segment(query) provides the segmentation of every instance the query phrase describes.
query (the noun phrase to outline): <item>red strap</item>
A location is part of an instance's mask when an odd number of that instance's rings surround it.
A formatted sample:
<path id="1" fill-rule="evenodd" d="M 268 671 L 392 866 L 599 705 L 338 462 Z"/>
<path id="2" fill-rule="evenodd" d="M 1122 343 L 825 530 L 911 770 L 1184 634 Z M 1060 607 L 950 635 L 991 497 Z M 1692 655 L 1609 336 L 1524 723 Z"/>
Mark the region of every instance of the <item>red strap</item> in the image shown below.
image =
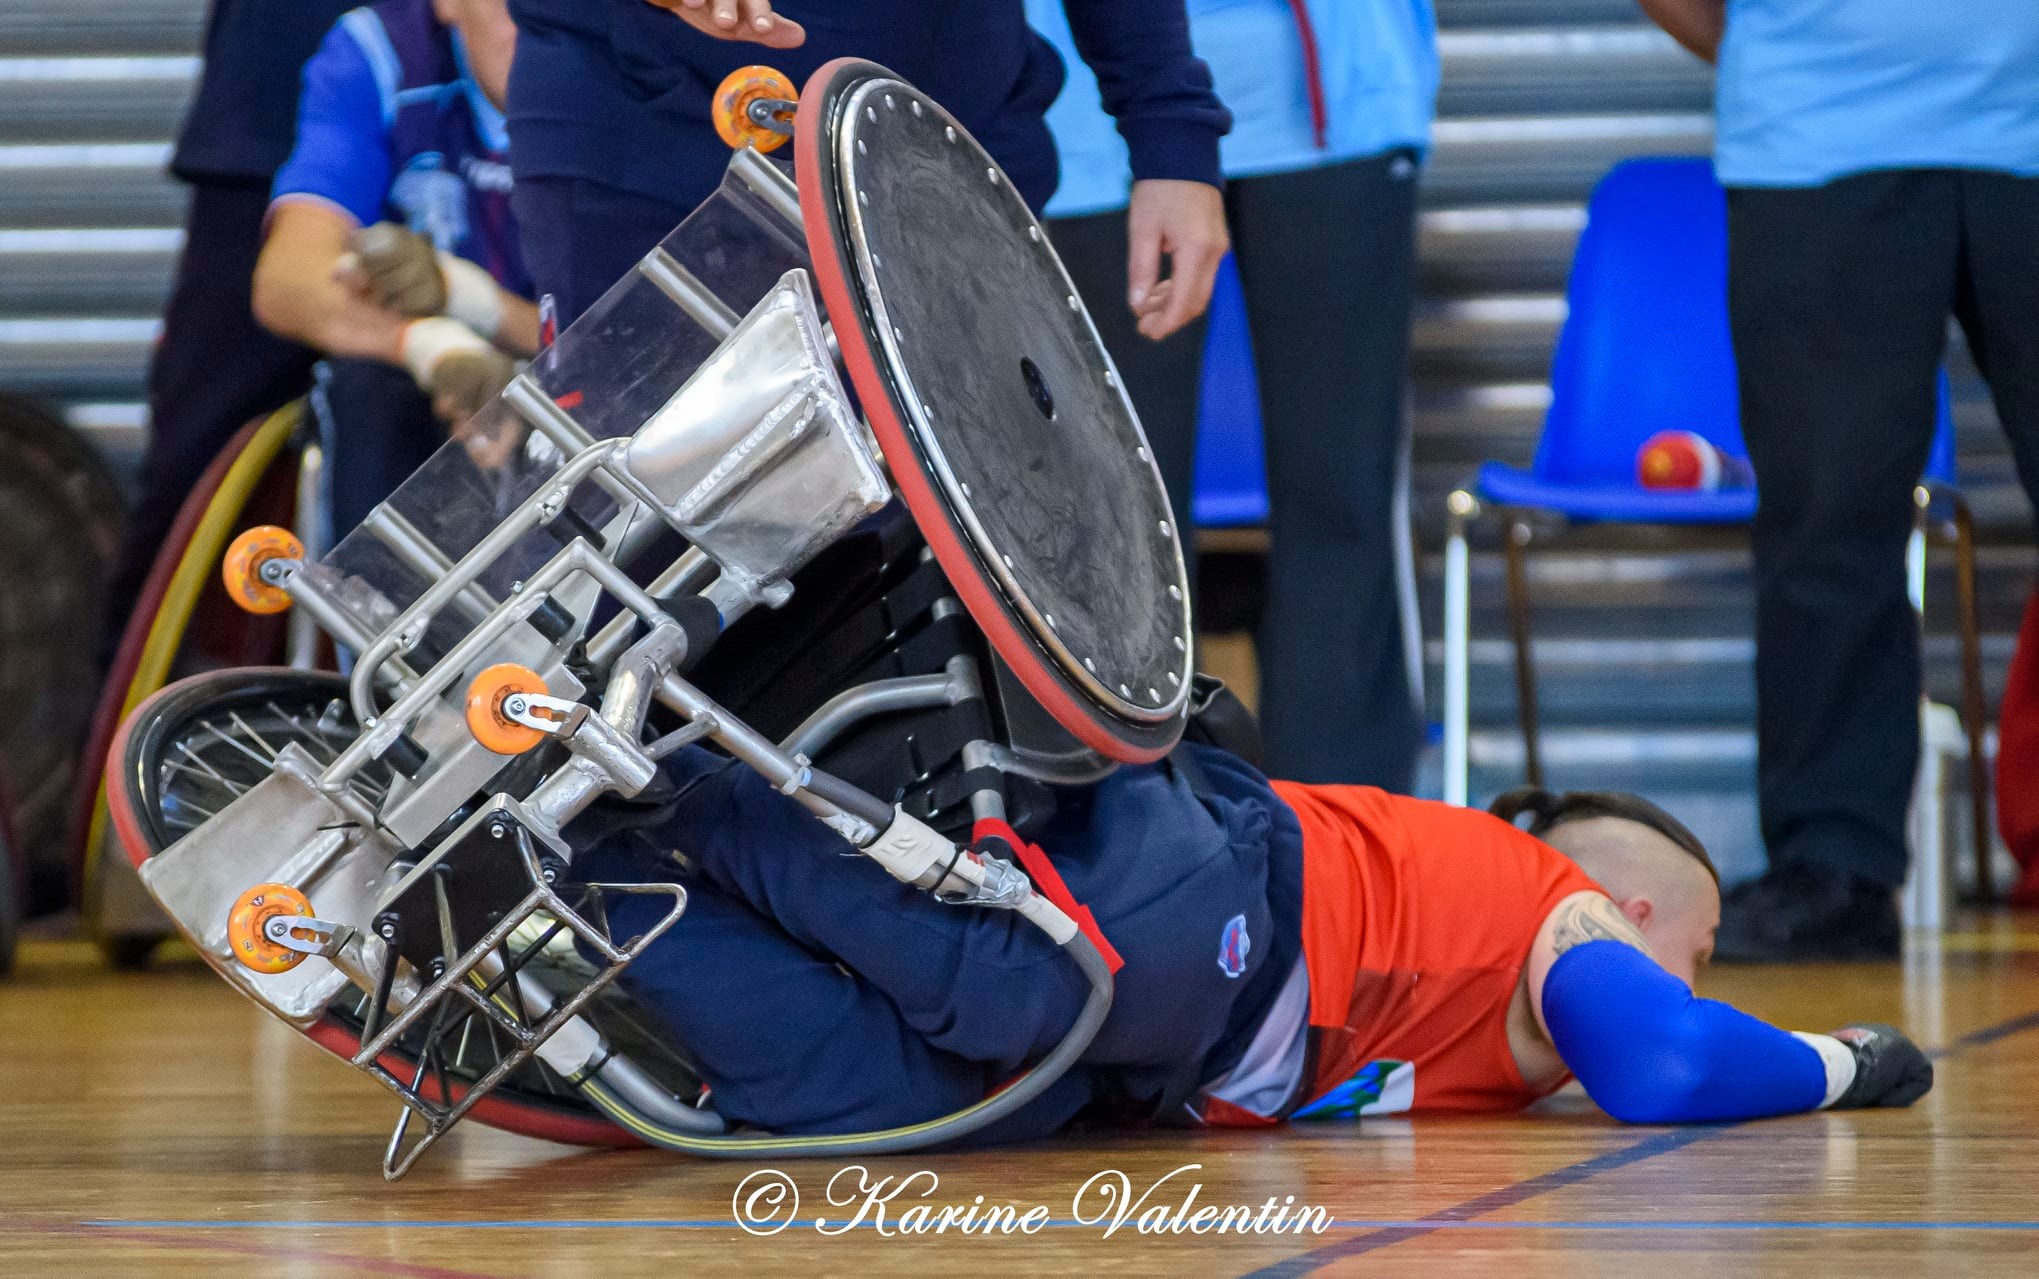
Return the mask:
<path id="1" fill-rule="evenodd" d="M 1298 30 L 1306 75 L 1306 83 L 1314 140 L 1318 149 L 1325 149 L 1327 142 L 1327 109 L 1319 56 L 1313 24 L 1308 11 L 1306 0 L 1290 0 Z"/>
<path id="2" fill-rule="evenodd" d="M 1003 819 L 983 818 L 976 821 L 972 831 L 972 844 L 977 845 L 988 839 L 996 839 L 1008 845 L 1042 894 L 1077 924 L 1080 930 L 1095 946 L 1114 975 L 1124 967 L 1123 959 L 1102 933 L 1090 910 L 1077 902 L 1043 850 L 1024 840 Z"/>

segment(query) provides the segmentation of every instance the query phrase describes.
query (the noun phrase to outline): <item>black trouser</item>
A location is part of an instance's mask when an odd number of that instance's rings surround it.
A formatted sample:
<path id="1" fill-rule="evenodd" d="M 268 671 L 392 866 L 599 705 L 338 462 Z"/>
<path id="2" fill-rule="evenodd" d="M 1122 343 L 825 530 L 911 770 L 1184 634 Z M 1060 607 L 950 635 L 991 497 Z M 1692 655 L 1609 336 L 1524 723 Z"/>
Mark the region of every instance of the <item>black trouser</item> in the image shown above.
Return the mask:
<path id="1" fill-rule="evenodd" d="M 1268 594 L 1257 637 L 1267 769 L 1273 775 L 1302 781 L 1364 783 L 1407 791 L 1422 733 L 1405 663 L 1392 529 L 1395 484 L 1402 446 L 1414 256 L 1415 166 L 1409 153 L 1400 150 L 1362 160 L 1229 182 L 1225 201 L 1253 339 L 1259 381 L 1272 515 Z M 1126 238 L 1124 213 L 1059 220 L 1052 234 L 1138 409 L 1179 518 L 1189 515 L 1204 326 L 1201 322 L 1157 344 L 1139 337 L 1126 304 Z"/>
<path id="2" fill-rule="evenodd" d="M 2039 180 L 1966 170 L 1902 170 L 1863 174 L 1809 189 L 1736 188 L 1729 192 L 1731 317 L 1740 378 L 1743 426 L 1762 496 L 1755 532 L 1759 776 L 1763 833 L 1772 864 L 1814 863 L 1846 870 L 1895 888 L 1906 869 L 1905 821 L 1919 749 L 1920 639 L 1905 590 L 1904 551 L 1913 516 L 1910 494 L 1928 456 L 1935 415 L 1935 378 L 1951 310 L 1992 390 L 2027 493 L 2039 492 Z"/>
<path id="3" fill-rule="evenodd" d="M 251 311 L 252 278 L 269 198 L 268 180 L 196 182 L 191 189 L 184 248 L 165 313 L 163 334 L 149 370 L 150 427 L 135 502 L 130 512 L 108 597 L 101 643 L 101 666 L 109 663 L 155 557 L 190 490 L 230 438 L 250 419 L 277 409 L 306 390 L 315 352 L 275 337 L 257 323 Z"/>

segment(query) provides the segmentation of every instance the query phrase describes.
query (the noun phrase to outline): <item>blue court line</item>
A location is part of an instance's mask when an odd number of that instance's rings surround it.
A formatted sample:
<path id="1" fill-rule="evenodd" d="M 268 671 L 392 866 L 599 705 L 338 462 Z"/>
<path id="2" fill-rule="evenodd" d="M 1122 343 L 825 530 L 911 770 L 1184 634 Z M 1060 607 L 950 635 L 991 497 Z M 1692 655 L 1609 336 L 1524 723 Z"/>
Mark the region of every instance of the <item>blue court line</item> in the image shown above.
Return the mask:
<path id="1" fill-rule="evenodd" d="M 1552 1191 L 1585 1182 L 1603 1173 L 1674 1151 L 1719 1133 L 1742 1127 L 1741 1123 L 1678 1128 L 1643 1139 L 1627 1147 L 1540 1174 L 1459 1203 L 1421 1222 L 1389 1224 L 1249 1272 L 1243 1279 L 1300 1279 L 1335 1261 L 1358 1256 L 1439 1231 L 1474 1225 L 1472 1220 Z M 2039 1010 L 2032 1010 L 1968 1033 L 1927 1054 L 1936 1062 L 1949 1059 L 1968 1049 L 1985 1046 L 2039 1026 Z"/>

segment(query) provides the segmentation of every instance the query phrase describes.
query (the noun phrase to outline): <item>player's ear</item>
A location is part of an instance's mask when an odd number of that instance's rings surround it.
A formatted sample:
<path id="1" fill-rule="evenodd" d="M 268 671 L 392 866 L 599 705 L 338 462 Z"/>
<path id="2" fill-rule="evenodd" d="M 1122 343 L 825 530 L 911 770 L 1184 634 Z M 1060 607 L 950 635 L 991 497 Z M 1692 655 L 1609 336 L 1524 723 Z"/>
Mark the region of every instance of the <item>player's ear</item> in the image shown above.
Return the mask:
<path id="1" fill-rule="evenodd" d="M 1639 931 L 1646 930 L 1654 914 L 1654 904 L 1646 897 L 1637 896 L 1619 900 L 1616 904 L 1623 914 Z"/>

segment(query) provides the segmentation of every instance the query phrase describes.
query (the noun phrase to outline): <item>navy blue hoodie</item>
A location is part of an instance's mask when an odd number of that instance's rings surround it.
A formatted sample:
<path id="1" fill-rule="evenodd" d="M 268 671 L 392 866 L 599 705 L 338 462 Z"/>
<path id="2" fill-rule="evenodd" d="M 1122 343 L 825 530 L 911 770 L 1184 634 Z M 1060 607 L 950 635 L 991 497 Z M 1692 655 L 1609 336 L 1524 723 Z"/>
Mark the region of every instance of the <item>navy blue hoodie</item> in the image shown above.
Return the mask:
<path id="1" fill-rule="evenodd" d="M 986 146 L 1037 210 L 1054 190 L 1057 172 L 1053 141 L 1042 117 L 1064 82 L 1062 62 L 1052 47 L 1025 24 L 1022 0 L 779 0 L 773 8 L 806 28 L 806 44 L 786 52 L 706 36 L 646 0 L 509 0 L 520 34 L 507 108 L 516 177 L 579 177 L 691 208 L 717 185 L 729 154 L 711 126 L 710 95 L 727 72 L 753 62 L 777 66 L 799 84 L 818 66 L 840 56 L 858 56 L 885 65 L 942 103 Z M 1134 177 L 1220 181 L 1217 143 L 1231 119 L 1213 91 L 1208 69 L 1191 51 L 1183 0 L 1065 0 L 1078 49 L 1098 75 L 1104 103 L 1128 141 Z"/>

